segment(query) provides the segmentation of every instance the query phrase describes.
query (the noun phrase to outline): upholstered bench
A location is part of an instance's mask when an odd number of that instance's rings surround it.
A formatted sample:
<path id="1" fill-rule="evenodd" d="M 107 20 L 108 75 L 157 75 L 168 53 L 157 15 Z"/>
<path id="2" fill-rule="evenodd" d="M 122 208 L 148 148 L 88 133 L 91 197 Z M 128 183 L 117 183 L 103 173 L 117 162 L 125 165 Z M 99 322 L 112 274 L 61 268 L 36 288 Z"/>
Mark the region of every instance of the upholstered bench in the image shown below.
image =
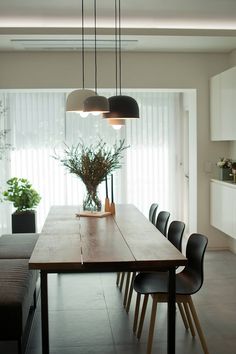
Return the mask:
<path id="1" fill-rule="evenodd" d="M 26 340 L 25 335 L 25 331 L 30 319 L 32 319 L 32 309 L 36 307 L 36 294 L 35 292 L 38 275 L 37 271 L 29 270 L 28 265 L 29 259 L 36 243 L 38 238 L 37 234 L 15 234 L 11 235 L 3 235 L 0 239 L 0 341 L 17 341 L 18 345 L 18 353 L 21 354 L 24 350 Z"/>
<path id="2" fill-rule="evenodd" d="M 32 256 L 31 255 L 39 236 L 38 234 L 11 234 L 7 235 L 2 235 L 0 238 L 0 259 L 28 259 Z"/>

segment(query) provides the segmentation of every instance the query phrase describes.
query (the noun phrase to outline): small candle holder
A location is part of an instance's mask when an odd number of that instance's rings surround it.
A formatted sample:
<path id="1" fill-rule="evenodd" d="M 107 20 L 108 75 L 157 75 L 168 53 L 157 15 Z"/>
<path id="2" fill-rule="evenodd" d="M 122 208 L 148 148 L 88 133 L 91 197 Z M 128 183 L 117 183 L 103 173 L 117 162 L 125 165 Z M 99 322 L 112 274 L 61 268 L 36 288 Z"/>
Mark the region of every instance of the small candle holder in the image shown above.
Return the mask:
<path id="1" fill-rule="evenodd" d="M 105 212 L 110 212 L 110 202 L 109 198 L 105 198 L 105 208 L 104 206 Z"/>
<path id="2" fill-rule="evenodd" d="M 115 204 L 113 201 L 110 205 L 110 212 L 111 214 L 115 214 Z"/>
<path id="3" fill-rule="evenodd" d="M 110 210 L 111 214 L 115 214 L 115 206 L 114 199 L 113 184 L 113 175 L 111 175 L 111 199 Z"/>
<path id="4" fill-rule="evenodd" d="M 105 201 L 105 205 L 104 210 L 105 208 L 105 212 L 110 212 L 110 201 L 108 195 L 108 186 L 107 175 L 105 179 L 106 196 Z"/>

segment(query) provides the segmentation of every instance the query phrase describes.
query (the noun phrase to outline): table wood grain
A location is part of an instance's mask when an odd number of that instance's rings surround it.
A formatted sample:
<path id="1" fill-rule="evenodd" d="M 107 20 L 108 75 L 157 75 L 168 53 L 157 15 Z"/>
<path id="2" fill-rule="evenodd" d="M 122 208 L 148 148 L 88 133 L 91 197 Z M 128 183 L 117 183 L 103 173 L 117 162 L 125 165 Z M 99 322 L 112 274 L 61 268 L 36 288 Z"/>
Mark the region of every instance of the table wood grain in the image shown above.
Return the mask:
<path id="1" fill-rule="evenodd" d="M 74 215 L 79 211 L 79 207 L 73 206 L 64 206 L 52 207 L 47 218 L 41 234 L 29 262 L 30 269 L 37 269 L 55 271 L 63 270 L 85 272 L 103 271 L 142 270 L 153 270 L 168 266 L 186 265 L 186 259 L 147 219 L 139 210 L 132 205 L 116 205 L 116 214 L 102 218 L 80 217 Z"/>

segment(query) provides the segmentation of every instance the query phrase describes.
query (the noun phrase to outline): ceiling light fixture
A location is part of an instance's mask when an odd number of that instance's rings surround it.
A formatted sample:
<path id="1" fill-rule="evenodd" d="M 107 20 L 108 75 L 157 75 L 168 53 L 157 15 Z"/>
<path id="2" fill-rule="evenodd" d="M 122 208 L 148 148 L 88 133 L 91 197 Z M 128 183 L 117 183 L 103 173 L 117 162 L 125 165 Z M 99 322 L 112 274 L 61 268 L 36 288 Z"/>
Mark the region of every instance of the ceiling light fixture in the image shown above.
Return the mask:
<path id="1" fill-rule="evenodd" d="M 118 130 L 122 128 L 124 125 L 125 127 L 125 120 L 123 119 L 108 119 L 109 126 L 110 125 L 114 128 L 112 129 Z"/>
<path id="2" fill-rule="evenodd" d="M 106 113 L 109 112 L 109 103 L 107 98 L 103 96 L 97 95 L 97 17 L 96 4 L 96 0 L 94 0 L 94 58 L 95 64 L 94 62 L 95 82 L 95 90 L 96 96 L 92 95 L 92 96 L 85 99 L 84 102 L 84 112 L 93 113 L 91 114 L 98 115 L 102 113 Z"/>
<path id="3" fill-rule="evenodd" d="M 84 46 L 85 48 L 84 31 L 84 0 L 81 0 L 81 11 L 82 21 L 81 25 L 82 35 L 82 91 L 81 89 L 75 90 L 70 93 L 67 98 L 66 105 L 66 112 L 73 112 L 80 113 L 81 116 L 86 117 L 88 114 L 88 112 L 84 112 L 84 103 L 85 99 L 92 96 L 96 96 L 96 92 L 92 90 L 85 89 L 85 53 Z"/>
<path id="4" fill-rule="evenodd" d="M 122 95 L 121 89 L 122 85 L 121 79 L 122 75 L 121 62 L 122 62 L 121 57 L 121 6 L 120 4 L 121 0 L 118 0 L 118 16 L 117 16 L 116 1 L 115 2 L 115 32 L 116 54 L 116 81 L 117 79 L 117 52 L 119 52 L 119 95 L 113 96 L 108 99 L 110 107 L 110 112 L 104 114 L 102 117 L 112 119 L 121 119 L 119 120 L 128 119 L 134 119 L 139 118 L 139 108 L 136 100 L 131 97 L 126 95 Z M 118 17 L 118 42 L 119 46 L 118 51 L 117 48 L 117 17 Z"/>
<path id="5" fill-rule="evenodd" d="M 118 91 L 118 58 L 117 54 L 118 50 L 117 33 L 117 23 L 118 19 L 117 14 L 117 0 L 114 0 L 114 9 L 115 27 L 115 79 L 116 95 L 117 97 Z M 116 130 L 120 130 L 124 125 L 125 127 L 125 121 L 124 119 L 120 119 L 114 118 L 116 119 L 108 119 L 108 123 Z"/>

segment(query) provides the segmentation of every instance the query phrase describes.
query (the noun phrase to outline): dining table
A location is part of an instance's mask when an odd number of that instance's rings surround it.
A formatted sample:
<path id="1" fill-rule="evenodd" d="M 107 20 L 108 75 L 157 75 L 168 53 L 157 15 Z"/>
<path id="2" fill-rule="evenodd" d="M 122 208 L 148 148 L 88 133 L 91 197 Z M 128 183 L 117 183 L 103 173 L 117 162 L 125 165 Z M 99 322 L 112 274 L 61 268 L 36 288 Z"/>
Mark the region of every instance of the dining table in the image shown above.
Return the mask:
<path id="1" fill-rule="evenodd" d="M 42 354 L 50 354 L 50 342 L 48 312 L 48 273 L 76 272 L 80 273 L 93 272 L 123 272 L 156 271 L 164 269 L 169 271 L 169 283 L 168 288 L 169 294 L 167 312 L 167 354 L 175 354 L 175 313 L 176 267 L 185 265 L 187 261 L 186 257 L 176 249 L 138 209 L 133 204 L 121 204 L 115 206 L 115 214 L 106 214 L 102 217 L 98 217 L 97 213 L 88 216 L 82 215 L 80 206 L 52 206 L 47 217 L 29 262 L 29 269 L 40 270 L 41 314 L 42 344 Z"/>

